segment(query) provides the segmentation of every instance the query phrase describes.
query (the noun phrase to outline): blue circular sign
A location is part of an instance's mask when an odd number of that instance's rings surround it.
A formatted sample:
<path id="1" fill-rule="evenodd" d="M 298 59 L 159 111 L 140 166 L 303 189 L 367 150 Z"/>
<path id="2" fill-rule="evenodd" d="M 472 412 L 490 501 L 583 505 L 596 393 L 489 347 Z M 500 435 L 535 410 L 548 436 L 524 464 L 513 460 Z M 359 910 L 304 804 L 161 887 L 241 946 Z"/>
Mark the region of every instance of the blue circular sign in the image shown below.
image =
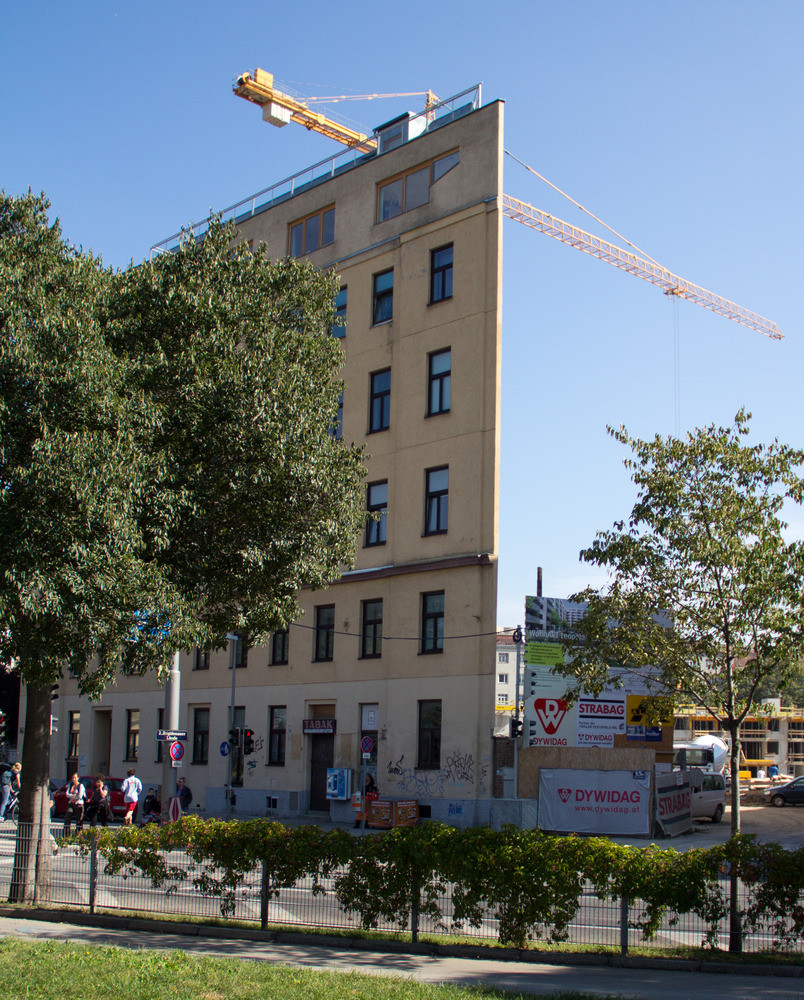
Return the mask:
<path id="1" fill-rule="evenodd" d="M 230 751 L 230 747 L 229 742 L 225 741 L 220 744 L 220 755 L 223 757 L 227 757 Z"/>
<path id="2" fill-rule="evenodd" d="M 361 749 L 364 754 L 371 754 L 373 747 L 373 742 L 372 738 L 368 736 L 364 736 L 361 742 Z"/>
<path id="3" fill-rule="evenodd" d="M 184 747 L 182 743 L 178 742 L 173 742 L 169 749 L 169 753 L 172 760 L 179 761 L 184 757 Z"/>

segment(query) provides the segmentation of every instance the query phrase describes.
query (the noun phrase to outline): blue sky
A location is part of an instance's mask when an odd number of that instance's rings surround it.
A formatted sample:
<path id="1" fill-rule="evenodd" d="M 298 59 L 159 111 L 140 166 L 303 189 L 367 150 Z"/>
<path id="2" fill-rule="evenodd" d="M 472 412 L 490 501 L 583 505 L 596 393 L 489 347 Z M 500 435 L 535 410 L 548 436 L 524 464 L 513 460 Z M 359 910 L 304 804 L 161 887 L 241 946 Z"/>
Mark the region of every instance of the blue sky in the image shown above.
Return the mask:
<path id="1" fill-rule="evenodd" d="M 304 95 L 433 90 L 444 98 L 482 80 L 484 100 L 505 100 L 506 147 L 675 273 L 776 321 L 787 338 L 778 343 L 692 304 L 673 305 L 655 287 L 507 220 L 505 230 L 499 625 L 522 622 L 524 595 L 535 592 L 537 566 L 543 566 L 545 594 L 564 596 L 599 578 L 578 561 L 578 551 L 632 507 L 634 495 L 619 446 L 606 436 L 607 423 L 643 437 L 676 432 L 675 384 L 679 385 L 680 429 L 730 422 L 741 405 L 753 412 L 754 438 L 804 445 L 801 384 L 803 340 L 800 293 L 804 7 L 798 0 L 677 2 L 475 2 L 435 4 L 412 0 L 397 8 L 362 1 L 228 4 L 197 2 L 0 2 L 4 39 L 0 70 L 0 183 L 9 194 L 45 190 L 69 240 L 92 250 L 115 268 L 146 257 L 152 243 L 336 151 L 331 142 L 292 126 L 279 131 L 261 123 L 258 110 L 231 95 L 232 79 L 258 65 Z M 605 231 L 508 158 L 504 191 L 602 236 Z M 410 99 L 348 104 L 343 110 L 369 128 L 419 103 Z M 681 353 L 676 384 L 674 351 L 676 321 Z"/>

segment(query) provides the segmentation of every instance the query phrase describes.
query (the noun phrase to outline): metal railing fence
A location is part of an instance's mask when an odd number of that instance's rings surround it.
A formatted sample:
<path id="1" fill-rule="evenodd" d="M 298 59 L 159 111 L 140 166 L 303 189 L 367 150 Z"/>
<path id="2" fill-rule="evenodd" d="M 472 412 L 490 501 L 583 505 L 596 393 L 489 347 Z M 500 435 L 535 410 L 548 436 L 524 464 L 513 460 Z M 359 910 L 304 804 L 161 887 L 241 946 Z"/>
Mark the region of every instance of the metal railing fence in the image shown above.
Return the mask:
<path id="1" fill-rule="evenodd" d="M 222 895 L 201 890 L 193 881 L 205 872 L 214 878 L 222 874 L 192 861 L 183 850 L 163 853 L 170 877 L 160 886 L 137 870 L 125 869 L 119 874 L 108 874 L 106 860 L 95 846 L 85 847 L 57 842 L 63 826 L 53 824 L 50 845 L 50 905 L 76 908 L 90 913 L 124 911 L 150 915 L 214 920 L 222 918 Z M 257 867 L 242 883 L 227 890 L 230 906 L 225 915 L 230 919 L 267 927 L 291 927 L 359 932 L 362 927 L 360 913 L 346 911 L 339 902 L 336 890 L 337 872 L 317 880 L 303 878 L 291 887 L 272 891 L 264 871 Z M 588 883 L 584 885 L 576 915 L 569 923 L 564 940 L 566 947 L 616 948 L 624 954 L 631 948 L 642 944 L 658 949 L 696 948 L 704 946 L 710 926 L 695 914 L 665 914 L 654 937 L 646 940 L 639 926 L 646 915 L 644 905 L 628 906 L 617 898 L 599 898 Z M 439 917 L 412 912 L 404 927 L 380 919 L 373 929 L 389 935 L 416 940 L 423 934 L 491 942 L 499 939 L 499 923 L 491 909 L 486 910 L 478 927 L 462 925 L 454 919 L 452 888 L 448 884 L 439 899 Z M 804 955 L 804 942 L 799 938 L 778 947 L 779 930 L 769 925 L 743 931 L 742 948 L 743 952 Z M 17 839 L 17 827 L 7 823 L 0 831 L 0 898 L 9 899 L 15 868 L 15 854 L 25 844 Z M 717 950 L 729 950 L 729 921 L 721 922 L 711 942 Z M 554 928 L 539 924 L 530 930 L 534 940 L 551 941 Z M 750 901 L 750 887 L 740 884 L 740 911 L 745 912 Z M 721 886 L 725 905 L 730 884 L 724 876 Z"/>

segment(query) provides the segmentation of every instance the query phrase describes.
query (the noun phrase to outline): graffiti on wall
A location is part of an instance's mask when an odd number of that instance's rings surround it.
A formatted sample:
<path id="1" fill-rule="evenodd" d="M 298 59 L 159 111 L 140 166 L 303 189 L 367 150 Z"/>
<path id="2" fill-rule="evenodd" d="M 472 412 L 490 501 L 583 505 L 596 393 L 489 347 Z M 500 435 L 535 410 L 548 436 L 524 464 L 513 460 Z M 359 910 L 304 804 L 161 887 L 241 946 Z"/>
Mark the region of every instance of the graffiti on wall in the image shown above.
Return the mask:
<path id="1" fill-rule="evenodd" d="M 447 787 L 460 784 L 473 785 L 477 782 L 478 791 L 482 794 L 485 790 L 485 784 L 489 766 L 486 761 L 476 767 L 473 754 L 458 751 L 451 754 L 446 758 L 444 766 L 440 770 L 434 771 L 419 770 L 404 765 L 404 753 L 397 761 L 389 761 L 386 768 L 387 777 L 396 780 L 396 788 L 404 793 L 421 797 L 444 795 Z"/>

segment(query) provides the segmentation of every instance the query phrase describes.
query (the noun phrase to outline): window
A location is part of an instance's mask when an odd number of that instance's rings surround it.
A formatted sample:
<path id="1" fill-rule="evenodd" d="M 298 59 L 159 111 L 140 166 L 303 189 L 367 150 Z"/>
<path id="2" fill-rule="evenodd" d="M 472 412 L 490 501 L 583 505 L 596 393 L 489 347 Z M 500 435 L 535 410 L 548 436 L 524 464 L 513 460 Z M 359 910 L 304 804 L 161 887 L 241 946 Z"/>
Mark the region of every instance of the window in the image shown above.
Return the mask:
<path id="1" fill-rule="evenodd" d="M 362 623 L 361 658 L 380 658 L 381 652 L 383 613 L 383 603 L 382 599 L 362 601 Z"/>
<path id="2" fill-rule="evenodd" d="M 320 248 L 330 244 L 334 241 L 335 209 L 333 205 L 325 209 L 314 213 L 292 224 L 289 233 L 289 255 L 295 257 L 311 253 Z"/>
<path id="3" fill-rule="evenodd" d="M 338 406 L 336 415 L 330 428 L 330 435 L 336 440 L 342 440 L 342 434 L 343 408 L 344 395 L 343 391 L 340 391 L 338 399 Z"/>
<path id="4" fill-rule="evenodd" d="M 238 640 L 236 644 L 236 650 L 235 654 L 236 658 L 235 669 L 242 669 L 247 667 L 248 663 L 248 653 L 250 644 L 247 636 L 238 633 Z M 231 669 L 231 653 L 229 659 L 229 669 Z"/>
<path id="5" fill-rule="evenodd" d="M 425 535 L 441 534 L 446 533 L 448 522 L 448 499 L 449 471 L 448 466 L 426 470 L 425 523 Z"/>
<path id="6" fill-rule="evenodd" d="M 274 632 L 271 638 L 271 664 L 273 665 L 288 664 L 289 640 L 289 633 L 287 629 L 282 629 Z"/>
<path id="7" fill-rule="evenodd" d="M 509 680 L 509 673 L 498 673 L 498 683 L 503 684 L 508 684 Z"/>
<path id="8" fill-rule="evenodd" d="M 442 177 L 459 162 L 459 153 L 457 150 L 433 161 L 416 167 L 402 175 L 392 178 L 378 186 L 378 223 L 392 218 L 429 202 L 430 186 Z"/>
<path id="9" fill-rule="evenodd" d="M 390 423 L 391 368 L 372 373 L 370 377 L 370 397 L 369 434 L 389 429 Z"/>
<path id="10" fill-rule="evenodd" d="M 347 286 L 342 286 L 336 296 L 334 300 L 335 319 L 342 322 L 336 323 L 330 328 L 331 335 L 336 338 L 344 338 L 347 329 L 345 325 L 347 309 Z"/>
<path id="11" fill-rule="evenodd" d="M 314 661 L 332 661 L 334 652 L 334 605 L 316 606 L 316 618 L 314 640 Z"/>
<path id="12" fill-rule="evenodd" d="M 444 609 L 444 591 L 426 593 L 422 595 L 421 654 L 441 653 L 443 649 Z"/>
<path id="13" fill-rule="evenodd" d="M 371 513 L 379 514 L 379 520 L 367 520 L 365 547 L 380 545 L 386 544 L 388 493 L 388 484 L 386 480 L 368 484 L 367 491 L 367 510 Z"/>
<path id="14" fill-rule="evenodd" d="M 453 244 L 431 251 L 431 266 L 430 303 L 435 303 L 452 297 L 453 291 Z"/>
<path id="15" fill-rule="evenodd" d="M 451 348 L 429 354 L 428 379 L 428 416 L 449 412 L 450 408 L 451 384 Z"/>
<path id="16" fill-rule="evenodd" d="M 157 740 L 156 760 L 157 764 L 163 762 L 164 745 L 165 741 Z M 161 730 L 164 729 L 164 708 L 159 708 L 157 712 L 158 716 L 157 725 L 157 730 Z"/>
<path id="17" fill-rule="evenodd" d="M 135 709 L 126 711 L 127 724 L 126 727 L 127 732 L 126 741 L 126 754 L 125 759 L 128 761 L 137 761 L 140 729 L 140 715 L 139 710 Z"/>
<path id="18" fill-rule="evenodd" d="M 418 701 L 418 754 L 417 769 L 440 769 L 442 703 L 440 699 Z"/>
<path id="19" fill-rule="evenodd" d="M 394 273 L 391 269 L 374 275 L 373 282 L 373 297 L 372 324 L 377 325 L 391 320 L 393 315 L 393 283 Z"/>
<path id="20" fill-rule="evenodd" d="M 196 645 L 194 653 L 193 670 L 209 670 L 210 666 L 210 654 L 209 650 L 204 650 L 200 647 Z"/>
<path id="21" fill-rule="evenodd" d="M 498 663 L 509 663 L 509 652 L 502 652 L 498 654 Z"/>
<path id="22" fill-rule="evenodd" d="M 267 760 L 268 766 L 285 766 L 286 725 L 286 706 L 269 706 L 269 742 Z"/>
<path id="23" fill-rule="evenodd" d="M 192 764 L 207 764 L 209 757 L 209 742 L 210 712 L 209 708 L 195 708 L 194 713 L 193 740 L 193 749 Z"/>
<path id="24" fill-rule="evenodd" d="M 499 693 L 497 696 L 497 703 L 501 705 L 506 705 L 508 702 L 508 697 L 506 693 Z"/>
<path id="25" fill-rule="evenodd" d="M 80 718 L 80 712 L 71 712 L 69 714 L 68 748 L 67 758 L 78 758 L 79 754 Z"/>

